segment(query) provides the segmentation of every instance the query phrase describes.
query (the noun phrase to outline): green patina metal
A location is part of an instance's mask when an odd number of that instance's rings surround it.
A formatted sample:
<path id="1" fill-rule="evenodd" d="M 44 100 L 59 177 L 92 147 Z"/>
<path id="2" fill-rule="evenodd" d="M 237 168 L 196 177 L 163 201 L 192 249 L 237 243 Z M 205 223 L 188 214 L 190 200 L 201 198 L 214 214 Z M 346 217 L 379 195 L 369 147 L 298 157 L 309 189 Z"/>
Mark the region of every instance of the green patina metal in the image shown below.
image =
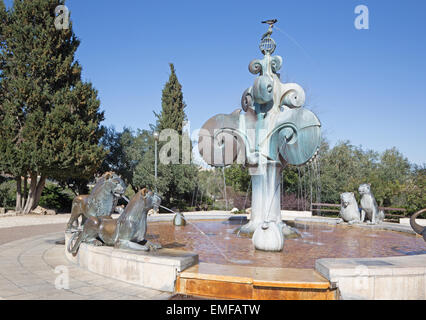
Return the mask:
<path id="1" fill-rule="evenodd" d="M 266 233 L 275 228 L 270 228 L 271 222 L 282 228 L 280 209 L 280 193 L 281 169 L 287 165 L 301 166 L 312 160 L 317 154 L 321 139 L 321 123 L 314 113 L 304 108 L 305 100 L 305 93 L 302 87 L 294 83 L 282 83 L 278 71 L 282 68 L 283 60 L 281 56 L 272 56 L 276 48 L 275 41 L 271 38 L 273 25 L 277 20 L 268 20 L 269 30 L 262 38 L 260 49 L 264 56 L 262 59 L 253 60 L 249 66 L 249 71 L 253 74 L 258 75 L 253 85 L 244 92 L 242 99 L 242 109 L 238 109 L 229 115 L 220 114 L 210 119 L 203 127 L 200 133 L 199 147 L 200 153 L 209 165 L 219 167 L 239 163 L 249 167 L 253 183 L 253 200 L 252 217 L 250 223 L 242 228 L 242 232 L 255 232 L 253 239 L 255 247 L 260 250 L 277 251 L 282 250 L 283 240 L 271 240 L 275 245 L 269 242 L 272 238 Z"/>

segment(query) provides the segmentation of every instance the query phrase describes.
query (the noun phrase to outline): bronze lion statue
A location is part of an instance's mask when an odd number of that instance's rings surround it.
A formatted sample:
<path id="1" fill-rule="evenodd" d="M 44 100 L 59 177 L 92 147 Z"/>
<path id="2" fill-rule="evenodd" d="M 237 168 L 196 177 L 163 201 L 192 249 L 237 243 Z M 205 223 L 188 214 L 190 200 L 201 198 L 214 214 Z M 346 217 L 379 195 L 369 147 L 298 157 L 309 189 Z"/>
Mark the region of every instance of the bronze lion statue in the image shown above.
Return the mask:
<path id="1" fill-rule="evenodd" d="M 161 198 L 147 189 L 143 189 L 134 196 L 118 219 L 113 219 L 109 216 L 103 217 L 90 216 L 85 223 L 82 230 L 74 233 L 69 242 L 67 248 L 69 252 L 75 255 L 77 253 L 81 243 L 87 243 L 99 246 L 105 245 L 108 246 L 113 246 L 117 248 L 144 251 L 161 249 L 161 245 L 153 243 L 146 240 L 147 224 L 147 219 L 148 211 L 152 209 L 158 210 L 161 202 Z"/>
<path id="2" fill-rule="evenodd" d="M 377 225 L 375 224 L 380 224 L 384 221 L 385 217 L 384 211 L 379 209 L 375 198 L 371 191 L 371 184 L 362 184 L 359 188 L 359 192 L 361 196 L 360 206 L 362 210 L 362 214 L 365 218 L 368 224 Z"/>
<path id="3" fill-rule="evenodd" d="M 88 217 L 111 216 L 113 213 L 118 201 L 124 194 L 126 189 L 126 185 L 118 175 L 113 172 L 107 172 L 100 178 L 98 180 L 90 195 L 82 195 L 78 196 L 73 200 L 72 205 L 71 216 L 67 225 L 66 231 L 69 232 L 82 226 Z M 81 215 L 82 217 L 82 221 L 81 225 L 78 224 L 78 220 Z"/>
<path id="4" fill-rule="evenodd" d="M 364 218 L 365 218 L 360 212 L 354 193 L 350 192 L 345 192 L 347 193 L 342 193 L 340 197 L 341 201 L 341 206 L 340 215 L 341 221 L 338 222 L 346 222 L 350 224 L 360 223 L 363 222 Z"/>

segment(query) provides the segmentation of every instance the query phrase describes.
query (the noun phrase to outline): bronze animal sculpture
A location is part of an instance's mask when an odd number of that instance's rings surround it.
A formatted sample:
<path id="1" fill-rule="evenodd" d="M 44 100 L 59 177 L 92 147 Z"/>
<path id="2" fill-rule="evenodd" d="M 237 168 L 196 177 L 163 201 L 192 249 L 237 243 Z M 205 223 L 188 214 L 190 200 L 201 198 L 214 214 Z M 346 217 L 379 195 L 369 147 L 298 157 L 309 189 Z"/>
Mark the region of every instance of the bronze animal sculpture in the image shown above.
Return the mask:
<path id="1" fill-rule="evenodd" d="M 82 230 L 74 233 L 69 242 L 68 247 L 68 251 L 74 255 L 77 253 L 81 243 L 87 243 L 99 246 L 104 245 L 122 249 L 145 251 L 161 249 L 161 245 L 150 242 L 146 240 L 147 224 L 147 217 L 148 211 L 152 209 L 157 210 L 161 202 L 160 197 L 144 188 L 134 196 L 118 219 L 113 219 L 109 216 L 101 217 L 90 216 L 85 223 Z"/>
<path id="2" fill-rule="evenodd" d="M 176 210 L 177 211 L 173 219 L 173 224 L 176 226 L 184 226 L 186 225 L 186 221 L 185 217 L 180 211 Z"/>
<path id="3" fill-rule="evenodd" d="M 116 174 L 112 172 L 107 172 L 98 180 L 90 195 L 82 195 L 78 196 L 73 200 L 72 207 L 71 216 L 67 225 L 67 232 L 77 229 L 83 225 L 87 218 L 91 217 L 108 216 L 112 215 L 116 207 L 118 200 L 123 196 L 126 189 L 126 186 L 122 179 Z M 79 226 L 78 220 L 81 215 L 82 217 L 82 222 Z"/>
<path id="4" fill-rule="evenodd" d="M 424 227 L 420 225 L 416 222 L 416 218 L 423 213 L 426 212 L 426 209 L 424 209 L 412 215 L 410 219 L 410 224 L 413 230 L 418 234 L 424 237 L 423 238 L 426 242 L 426 227 Z"/>
<path id="5" fill-rule="evenodd" d="M 278 22 L 278 20 L 276 19 L 269 19 L 271 20 L 262 21 L 263 24 L 268 24 L 270 26 L 267 32 L 263 35 L 261 39 L 264 40 L 265 38 L 269 38 L 272 35 L 273 31 L 274 24 Z"/>
<path id="6" fill-rule="evenodd" d="M 385 217 L 383 210 L 379 210 L 377 203 L 374 196 L 371 191 L 371 184 L 362 184 L 359 188 L 359 192 L 362 198 L 360 204 L 362 210 L 362 214 L 365 218 L 368 224 L 378 224 L 382 223 Z"/>
<path id="7" fill-rule="evenodd" d="M 350 224 L 360 223 L 364 221 L 364 215 L 360 213 L 356 199 L 354 193 L 350 192 L 345 193 L 341 194 L 340 199 L 341 197 L 341 206 L 340 215 L 341 221 L 339 222 L 346 222 Z"/>

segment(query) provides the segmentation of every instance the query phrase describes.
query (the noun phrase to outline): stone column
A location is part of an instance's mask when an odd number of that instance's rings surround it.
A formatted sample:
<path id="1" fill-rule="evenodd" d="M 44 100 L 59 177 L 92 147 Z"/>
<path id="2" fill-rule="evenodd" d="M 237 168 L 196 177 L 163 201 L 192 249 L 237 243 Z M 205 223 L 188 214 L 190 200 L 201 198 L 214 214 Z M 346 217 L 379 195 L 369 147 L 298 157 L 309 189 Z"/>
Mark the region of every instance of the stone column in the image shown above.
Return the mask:
<path id="1" fill-rule="evenodd" d="M 261 225 L 266 222 L 272 222 L 281 223 L 281 217 L 280 197 L 281 191 L 281 178 L 282 166 L 279 162 L 267 161 L 267 162 L 249 170 L 252 177 L 252 206 L 251 219 L 249 223 L 241 228 L 241 233 L 251 234 Z"/>
<path id="2" fill-rule="evenodd" d="M 266 251 L 281 251 L 284 246 L 284 238 L 282 230 L 280 199 L 282 165 L 279 162 L 269 161 L 265 164 L 265 170 L 263 174 L 259 176 L 261 183 L 261 189 L 256 198 L 260 195 L 261 203 L 255 208 L 260 211 L 255 212 L 255 217 L 260 216 L 263 218 L 256 220 L 257 221 L 261 220 L 261 223 L 256 223 L 255 230 L 252 240 L 256 249 Z M 255 193 L 253 188 L 253 197 L 255 197 Z M 255 200 L 259 201 L 260 199 L 258 198 Z M 254 211 L 252 211 L 253 216 Z"/>

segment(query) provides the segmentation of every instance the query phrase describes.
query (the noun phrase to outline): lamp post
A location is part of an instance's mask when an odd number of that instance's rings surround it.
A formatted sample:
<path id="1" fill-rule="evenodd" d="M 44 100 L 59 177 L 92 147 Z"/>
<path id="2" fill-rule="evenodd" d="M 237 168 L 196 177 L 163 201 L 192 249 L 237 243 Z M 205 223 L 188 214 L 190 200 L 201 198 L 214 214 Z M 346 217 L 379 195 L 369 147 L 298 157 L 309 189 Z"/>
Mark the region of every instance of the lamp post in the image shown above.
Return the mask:
<path id="1" fill-rule="evenodd" d="M 155 131 L 153 135 L 155 143 L 155 187 L 157 190 L 157 180 L 158 172 L 157 168 L 158 164 L 158 158 L 157 160 L 158 154 L 158 147 L 159 135 L 160 137 L 159 132 Z"/>

